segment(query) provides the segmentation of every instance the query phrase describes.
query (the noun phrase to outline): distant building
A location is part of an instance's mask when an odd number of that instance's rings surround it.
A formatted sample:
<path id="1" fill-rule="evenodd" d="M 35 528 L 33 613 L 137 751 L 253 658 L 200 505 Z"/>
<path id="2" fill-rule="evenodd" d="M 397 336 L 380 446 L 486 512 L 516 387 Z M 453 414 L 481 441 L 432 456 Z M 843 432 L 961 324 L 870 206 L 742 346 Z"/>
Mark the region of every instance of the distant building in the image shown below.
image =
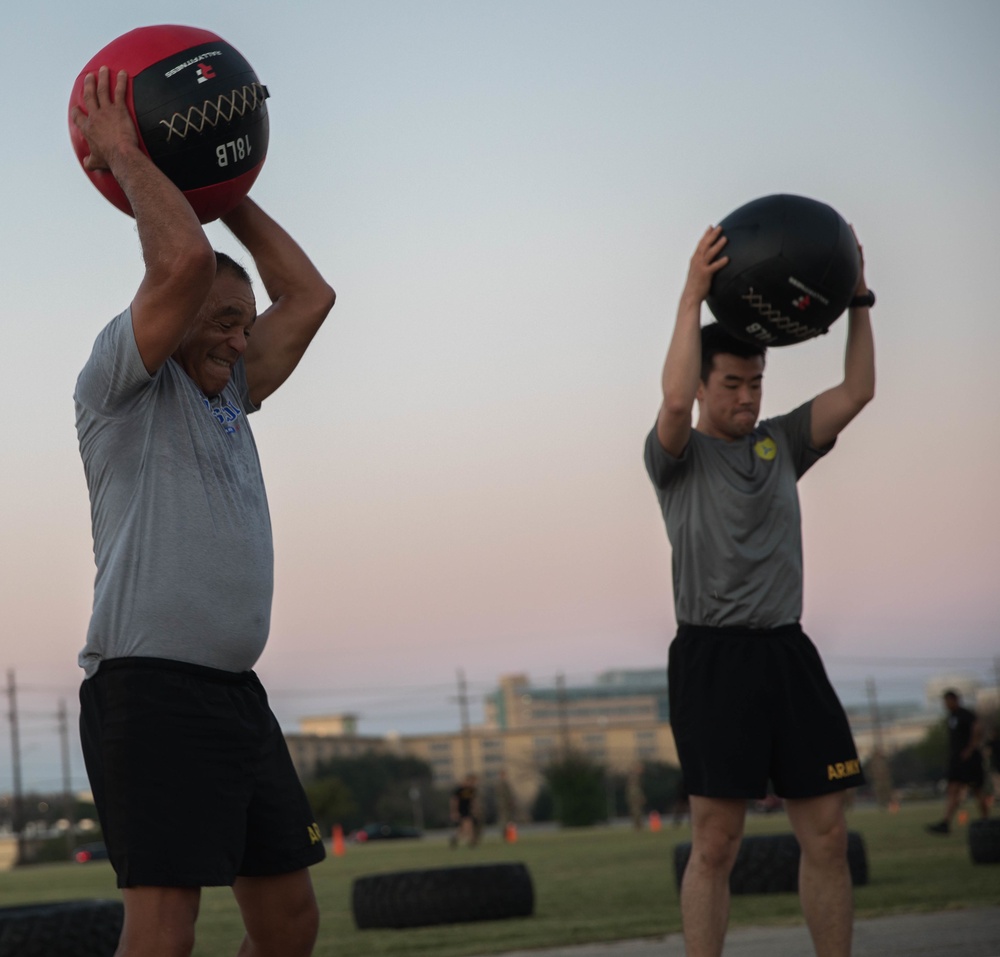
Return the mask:
<path id="1" fill-rule="evenodd" d="M 868 706 L 853 706 L 846 709 L 858 754 L 862 761 L 868 761 L 879 747 L 886 757 L 923 740 L 931 728 L 941 720 L 940 712 L 931 713 L 919 703 L 890 703 L 879 705 L 877 721 Z"/>
<path id="2" fill-rule="evenodd" d="M 367 753 L 387 753 L 391 751 L 390 739 L 379 736 L 363 736 L 357 734 L 357 716 L 352 713 L 300 718 L 300 733 L 285 735 L 292 760 L 300 777 L 306 780 L 314 777 L 320 765 L 335 758 L 358 757 Z"/>
<path id="3" fill-rule="evenodd" d="M 312 777 L 321 763 L 336 757 L 356 756 L 367 751 L 419 757 L 431 766 L 436 783 L 446 788 L 471 771 L 488 787 L 503 771 L 523 812 L 534 801 L 542 782 L 545 768 L 566 753 L 581 753 L 615 773 L 625 774 L 638 760 L 678 764 L 676 748 L 667 718 L 666 677 L 664 668 L 645 671 L 609 671 L 598 676 L 593 686 L 538 688 L 531 685 L 526 675 L 503 676 L 498 690 L 485 698 L 486 722 L 465 731 L 383 737 L 357 735 L 356 715 L 315 716 L 301 719 L 301 733 L 286 735 L 293 761 L 302 778 Z"/>
<path id="4" fill-rule="evenodd" d="M 436 784 L 447 788 L 469 772 L 477 774 L 487 791 L 503 770 L 524 814 L 536 797 L 546 768 L 566 753 L 582 753 L 615 774 L 624 774 L 640 760 L 679 764 L 668 715 L 667 677 L 665 669 L 611 670 L 599 674 L 591 685 L 534 687 L 525 673 L 501 676 L 497 689 L 484 697 L 484 722 L 461 731 L 411 735 L 364 736 L 357 733 L 358 718 L 350 713 L 302 718 L 300 733 L 286 735 L 294 763 L 303 779 L 313 777 L 319 765 L 333 758 L 358 756 L 369 752 L 418 757 L 431 767 Z M 941 691 L 954 686 L 969 703 L 996 702 L 996 689 L 981 688 L 976 680 L 955 675 L 937 677 L 926 683 L 927 702 L 879 704 L 877 717 L 868 707 L 849 707 L 847 711 L 860 757 L 867 762 L 879 745 L 886 756 L 923 740 L 931 727 L 942 721 Z"/>
<path id="5" fill-rule="evenodd" d="M 487 726 L 505 730 L 528 728 L 558 727 L 564 721 L 574 724 L 597 721 L 607 724 L 625 725 L 646 721 L 669 721 L 666 670 L 661 668 L 629 671 L 608 671 L 598 675 L 595 684 L 578 687 L 533 687 L 525 674 L 512 674 L 501 678 L 499 688 L 485 697 L 485 722 Z"/>

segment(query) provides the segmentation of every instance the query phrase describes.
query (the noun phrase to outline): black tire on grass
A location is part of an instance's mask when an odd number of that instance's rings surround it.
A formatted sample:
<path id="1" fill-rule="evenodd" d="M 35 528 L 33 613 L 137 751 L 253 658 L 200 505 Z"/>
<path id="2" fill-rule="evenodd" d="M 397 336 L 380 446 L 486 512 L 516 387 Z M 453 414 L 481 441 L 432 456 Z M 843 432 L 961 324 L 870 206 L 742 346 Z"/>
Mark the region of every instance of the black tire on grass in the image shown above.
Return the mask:
<path id="1" fill-rule="evenodd" d="M 357 929 L 403 928 L 531 916 L 534 908 L 534 893 L 530 874 L 523 863 L 498 863 L 378 874 L 355 878 L 352 891 L 352 908 Z"/>
<path id="2" fill-rule="evenodd" d="M 800 853 L 798 842 L 793 834 L 744 836 L 730 878 L 730 889 L 733 894 L 789 893 L 797 891 Z M 863 840 L 858 832 L 849 832 L 847 854 L 849 868 L 853 885 L 860 886 L 868 883 L 868 866 Z M 675 845 L 674 859 L 675 879 L 679 890 L 691 851 L 690 841 Z"/>
<path id="3" fill-rule="evenodd" d="M 120 901 L 98 900 L 74 900 L 69 901 L 0 908 L 0 957 L 112 957 L 117 947 L 123 923 L 123 906 Z"/>
<path id="4" fill-rule="evenodd" d="M 979 864 L 1000 863 L 1000 818 L 976 820 L 970 823 L 968 834 L 970 855 L 973 862 Z"/>

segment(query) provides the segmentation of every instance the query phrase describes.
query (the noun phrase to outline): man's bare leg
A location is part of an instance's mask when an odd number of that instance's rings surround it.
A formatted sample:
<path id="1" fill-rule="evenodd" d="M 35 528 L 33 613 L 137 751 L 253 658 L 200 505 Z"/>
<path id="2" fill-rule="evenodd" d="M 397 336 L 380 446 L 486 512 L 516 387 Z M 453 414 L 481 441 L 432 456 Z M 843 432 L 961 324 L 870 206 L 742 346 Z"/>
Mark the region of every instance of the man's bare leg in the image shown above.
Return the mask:
<path id="1" fill-rule="evenodd" d="M 195 934 L 194 930 L 200 903 L 200 888 L 149 887 L 124 888 L 122 892 L 125 913 L 122 932 L 115 957 L 189 957 L 194 946 Z"/>
<path id="2" fill-rule="evenodd" d="M 742 800 L 718 799 L 691 795 L 692 849 L 682 882 L 681 905 L 684 939 L 688 957 L 721 957 L 728 920 L 730 899 L 729 877 L 740 847 L 746 811 L 746 802 Z"/>
<path id="3" fill-rule="evenodd" d="M 853 927 L 853 893 L 847 858 L 847 827 L 845 815 L 845 791 L 814 798 L 786 800 L 786 808 L 801 849 L 799 892 L 803 910 L 817 957 L 850 957 Z"/>
<path id="4" fill-rule="evenodd" d="M 288 874 L 264 877 L 238 877 L 234 884 L 233 891 L 240 908 L 247 933 L 236 957 L 310 957 L 318 934 L 319 912 L 309 871 L 302 869 Z"/>

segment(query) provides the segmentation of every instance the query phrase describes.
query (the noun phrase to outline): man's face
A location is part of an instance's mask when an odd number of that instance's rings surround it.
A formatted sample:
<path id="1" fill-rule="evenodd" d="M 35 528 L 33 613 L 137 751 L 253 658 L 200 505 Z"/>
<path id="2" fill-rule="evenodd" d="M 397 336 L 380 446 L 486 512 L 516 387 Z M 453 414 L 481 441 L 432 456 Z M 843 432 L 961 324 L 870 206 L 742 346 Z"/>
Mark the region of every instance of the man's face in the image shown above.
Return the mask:
<path id="1" fill-rule="evenodd" d="M 706 382 L 700 382 L 697 393 L 699 408 L 698 430 L 713 437 L 731 441 L 750 434 L 756 425 L 760 410 L 764 361 L 762 357 L 743 358 L 728 354 L 717 354 Z"/>
<path id="2" fill-rule="evenodd" d="M 947 711 L 951 713 L 955 712 L 959 706 L 959 699 L 956 697 L 948 695 L 943 697 L 943 702 Z"/>
<path id="3" fill-rule="evenodd" d="M 247 282 L 227 268 L 218 273 L 194 324 L 172 356 L 208 398 L 217 396 L 230 380 L 233 365 L 245 351 L 249 334 L 256 317 L 256 305 L 252 290 Z"/>

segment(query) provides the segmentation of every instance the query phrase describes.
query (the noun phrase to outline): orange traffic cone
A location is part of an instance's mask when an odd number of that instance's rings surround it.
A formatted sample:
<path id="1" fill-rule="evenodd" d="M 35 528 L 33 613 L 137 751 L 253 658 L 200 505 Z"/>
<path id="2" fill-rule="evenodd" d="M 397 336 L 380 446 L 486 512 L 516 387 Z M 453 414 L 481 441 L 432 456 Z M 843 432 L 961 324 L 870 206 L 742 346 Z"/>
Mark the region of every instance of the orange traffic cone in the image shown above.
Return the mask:
<path id="1" fill-rule="evenodd" d="M 341 825 L 338 824 L 333 826 L 332 841 L 332 848 L 334 856 L 343 856 L 345 852 L 344 837 Z"/>
<path id="2" fill-rule="evenodd" d="M 960 810 L 957 816 L 957 820 L 960 825 L 967 825 L 969 818 L 968 812 L 964 810 Z"/>
<path id="3" fill-rule="evenodd" d="M 649 815 L 649 827 L 651 832 L 659 832 L 661 829 L 661 818 L 659 812 L 652 810 Z"/>

